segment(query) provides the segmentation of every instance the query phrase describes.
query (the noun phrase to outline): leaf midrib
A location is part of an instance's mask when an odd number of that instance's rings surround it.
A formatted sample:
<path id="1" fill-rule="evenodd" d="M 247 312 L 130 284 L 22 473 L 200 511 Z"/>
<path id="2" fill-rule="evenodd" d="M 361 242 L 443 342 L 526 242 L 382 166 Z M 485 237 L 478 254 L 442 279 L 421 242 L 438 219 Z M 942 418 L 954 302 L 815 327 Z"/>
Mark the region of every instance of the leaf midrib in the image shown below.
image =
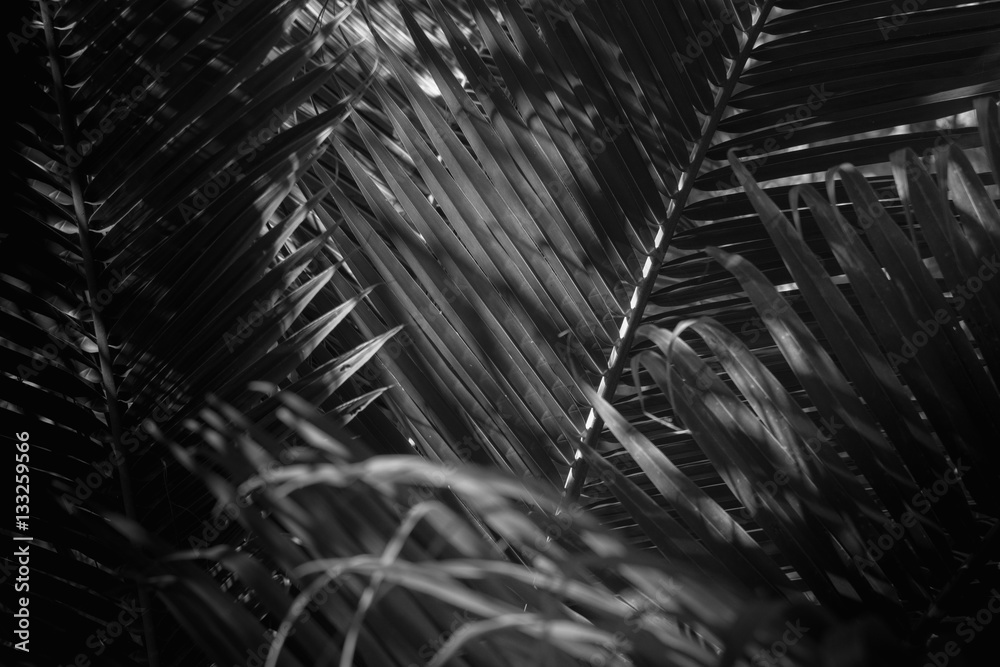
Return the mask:
<path id="1" fill-rule="evenodd" d="M 676 228 L 719 124 L 748 61 L 751 53 L 773 7 L 775 0 L 768 0 L 748 34 L 747 39 L 737 58 L 732 64 L 724 86 L 720 91 L 711 115 L 705 123 L 701 137 L 679 182 L 679 189 L 667 208 L 667 218 L 657 233 L 654 248 L 643 266 L 643 276 L 634 291 L 630 303 L 631 308 L 620 329 L 620 340 L 613 347 L 609 356 L 608 369 L 601 381 L 598 392 L 605 401 L 612 402 L 619 380 L 629 357 L 628 353 L 635 341 L 636 332 L 642 323 L 643 314 Z M 585 483 L 589 466 L 582 454 L 583 449 L 578 449 L 564 485 L 562 509 L 577 501 Z M 588 448 L 596 448 L 597 440 L 603 429 L 603 421 L 591 407 L 582 440 Z"/>

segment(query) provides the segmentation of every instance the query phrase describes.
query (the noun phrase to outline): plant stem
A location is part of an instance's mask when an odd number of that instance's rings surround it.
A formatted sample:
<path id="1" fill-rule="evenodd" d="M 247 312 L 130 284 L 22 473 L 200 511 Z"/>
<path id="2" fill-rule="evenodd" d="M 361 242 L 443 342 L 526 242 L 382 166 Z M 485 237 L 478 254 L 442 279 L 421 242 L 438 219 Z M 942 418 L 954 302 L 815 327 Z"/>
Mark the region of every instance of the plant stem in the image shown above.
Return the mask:
<path id="1" fill-rule="evenodd" d="M 657 233 L 654 250 L 646 260 L 641 281 L 637 286 L 631 300 L 631 309 L 622 325 L 619 343 L 611 350 L 608 369 L 597 390 L 603 399 L 611 403 L 635 338 L 635 334 L 642 322 L 645 307 L 651 294 L 671 240 L 719 123 L 748 60 L 751 52 L 773 6 L 775 0 L 769 0 L 763 8 L 747 36 L 747 40 L 731 67 L 725 84 L 721 90 L 712 114 L 706 122 L 700 140 L 694 150 L 687 168 L 679 181 L 679 189 L 667 208 L 667 218 Z M 578 450 L 564 486 L 561 510 L 577 501 L 585 483 L 589 467 L 582 455 L 582 450 Z M 591 409 L 582 440 L 590 447 L 595 447 L 596 441 L 603 429 L 603 420 Z"/>
<path id="2" fill-rule="evenodd" d="M 98 349 L 102 382 L 107 402 L 107 417 L 111 432 L 110 444 L 119 474 L 124 513 L 129 520 L 136 520 L 130 478 L 119 445 L 121 437 L 121 411 L 117 395 L 107 331 L 100 313 L 100 303 L 95 303 L 94 298 L 99 292 L 100 283 L 91 245 L 88 216 L 84 200 L 81 176 L 76 167 L 70 166 L 67 161 L 68 173 L 86 280 L 87 304 L 92 315 L 95 338 Z M 68 153 L 74 145 L 77 134 L 76 121 L 71 111 L 63 82 L 57 49 L 54 27 L 47 3 L 41 1 L 40 7 L 53 81 L 53 91 L 57 102 L 64 145 Z M 152 626 L 151 609 L 148 593 L 141 584 L 137 584 L 137 591 L 142 611 L 144 635 L 149 665 L 157 667 L 158 663 Z"/>

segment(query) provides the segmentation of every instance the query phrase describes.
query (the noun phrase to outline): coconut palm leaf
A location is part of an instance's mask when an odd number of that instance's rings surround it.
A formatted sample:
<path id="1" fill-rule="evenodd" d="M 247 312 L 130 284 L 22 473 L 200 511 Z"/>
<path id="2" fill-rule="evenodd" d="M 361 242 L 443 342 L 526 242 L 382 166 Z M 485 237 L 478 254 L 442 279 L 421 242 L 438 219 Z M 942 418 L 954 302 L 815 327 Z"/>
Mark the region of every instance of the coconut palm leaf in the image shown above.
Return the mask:
<path id="1" fill-rule="evenodd" d="M 335 333 L 369 290 L 351 277 L 316 211 L 318 198 L 307 199 L 295 183 L 315 164 L 332 132 L 349 114 L 355 92 L 298 110 L 347 61 L 349 50 L 334 58 L 318 57 L 325 39 L 344 16 L 333 16 L 312 38 L 292 39 L 290 26 L 306 20 L 302 2 L 187 3 L 138 1 L 109 3 L 81 2 L 25 6 L 25 18 L 39 37 L 13 46 L 34 77 L 29 104 L 17 120 L 14 218 L 3 241 L 3 411 L 30 445 L 30 476 L 35 489 L 23 531 L 32 537 L 32 604 L 41 611 L 30 645 L 33 664 L 70 664 L 79 656 L 106 664 L 179 664 L 191 659 L 192 646 L 175 640 L 179 629 L 143 587 L 114 576 L 124 567 L 122 538 L 98 518 L 106 511 L 159 528 L 164 539 L 181 540 L 200 531 L 213 501 L 193 477 L 151 439 L 144 423 L 174 435 L 210 391 L 244 410 L 265 410 L 274 401 L 246 387 L 250 381 L 292 387 L 343 421 L 355 417 L 374 397 L 338 390 L 398 329 L 368 337 Z"/>
<path id="2" fill-rule="evenodd" d="M 381 362 L 391 383 L 390 402 L 422 453 L 454 459 L 453 444 L 475 442 L 475 455 L 511 471 L 564 484 L 570 501 L 580 494 L 588 467 L 572 444 L 582 437 L 591 448 L 601 450 L 602 419 L 590 410 L 577 377 L 615 403 L 637 329 L 646 319 L 736 294 L 733 280 L 716 290 L 700 277 L 711 265 L 701 249 L 731 237 L 777 261 L 777 254 L 755 217 L 725 154 L 736 147 L 742 162 L 779 200 L 789 180 L 815 183 L 829 165 L 848 160 L 888 180 L 887 154 L 906 145 L 920 152 L 953 143 L 966 148 L 982 145 L 971 119 L 975 99 L 996 92 L 993 3 L 918 6 L 914 11 L 876 3 L 856 15 L 833 2 L 806 7 L 795 3 L 685 2 L 668 8 L 648 3 L 483 2 L 367 3 L 334 38 L 365 39 L 355 66 L 361 71 L 382 62 L 384 70 L 342 132 L 342 143 L 321 158 L 310 193 L 338 178 L 343 197 L 325 200 L 331 215 L 349 219 L 343 242 L 401 283 L 379 312 L 412 330 L 413 344 Z M 895 213 L 900 202 L 879 180 L 880 198 Z M 929 130 L 952 116 L 960 126 Z M 457 412 L 469 418 L 460 426 L 450 417 Z M 978 152 L 973 159 L 982 174 L 985 163 Z M 857 62 L 874 62 L 857 75 Z"/>
<path id="3" fill-rule="evenodd" d="M 605 456 L 676 521 L 681 517 L 666 498 L 675 488 L 650 476 L 677 469 L 725 511 L 741 515 L 754 487 L 797 464 L 791 442 L 836 436 L 851 463 L 826 455 L 823 469 L 793 480 L 794 506 L 764 503 L 758 514 L 767 531 L 745 514 L 742 524 L 792 578 L 848 617 L 862 604 L 878 607 L 897 632 L 907 633 L 906 615 L 934 598 L 968 554 L 982 548 L 994 515 L 982 450 L 968 482 L 976 504 L 972 510 L 960 490 L 947 488 L 936 511 L 944 522 L 918 527 L 910 553 L 891 555 L 891 581 L 871 582 L 829 549 L 830 534 L 851 555 L 881 535 L 885 516 L 900 517 L 965 451 L 995 434 L 995 383 L 977 358 L 994 359 L 992 298 L 977 292 L 966 323 L 978 332 L 970 344 L 957 328 L 918 353 L 927 361 L 897 374 L 883 351 L 892 330 L 906 336 L 945 305 L 942 286 L 925 276 L 909 278 L 903 294 L 924 294 L 922 308 L 874 333 L 875 303 L 851 316 L 856 300 L 841 269 L 815 227 L 804 226 L 804 246 L 778 243 L 742 191 L 741 168 L 752 174 L 778 211 L 791 215 L 788 192 L 796 184 L 822 185 L 827 167 L 849 161 L 871 179 L 873 201 L 890 215 L 926 215 L 885 242 L 885 253 L 900 252 L 900 239 L 913 236 L 912 273 L 933 248 L 956 247 L 961 232 L 975 239 L 974 248 L 943 262 L 941 279 L 970 278 L 991 250 L 989 225 L 960 232 L 940 222 L 963 210 L 970 219 L 991 219 L 996 177 L 988 168 L 996 110 L 995 8 L 992 3 L 906 7 L 874 2 L 856 14 L 844 3 L 704 3 L 470 2 L 458 8 L 431 1 L 432 18 L 417 3 L 371 4 L 344 29 L 370 38 L 358 58 L 363 65 L 383 58 L 388 75 L 365 98 L 334 153 L 323 156 L 313 192 L 337 175 L 346 183 L 334 203 L 376 271 L 384 265 L 397 284 L 383 307 L 413 332 L 413 344 L 381 362 L 397 388 L 388 393 L 393 410 L 412 431 L 417 450 L 434 459 L 490 461 L 520 476 L 565 483 L 567 504 L 579 500 L 641 546 L 666 546 L 664 533 L 635 515 L 649 508 L 619 476 L 587 482 L 595 456 Z M 742 350 L 740 389 L 711 406 L 694 406 L 719 449 L 710 457 L 662 404 L 647 410 L 641 391 L 654 377 L 623 383 L 624 369 L 653 360 L 634 337 L 646 323 L 672 329 L 683 320 L 705 316 L 720 320 L 699 325 L 718 348 L 736 344 L 724 328 L 740 332 L 761 361 Z M 809 298 L 828 307 L 791 331 L 814 336 L 798 345 L 795 367 L 786 366 L 744 290 L 705 250 L 715 246 L 744 256 L 764 273 L 753 279 L 762 299 L 772 300 L 775 284 L 801 314 Z M 966 168 L 952 171 L 979 184 L 977 203 L 963 200 L 971 185 L 950 200 L 911 200 L 911 196 L 937 196 L 925 178 L 918 192 L 898 174 L 911 172 L 917 159 L 890 162 L 888 155 L 907 146 L 927 160 L 950 145 L 969 150 Z M 614 445 L 600 410 L 588 414 L 587 385 L 623 416 L 636 449 Z M 692 378 L 718 367 L 696 361 L 711 348 L 699 341 L 687 352 Z M 812 288 L 784 265 L 798 256 L 806 276 L 834 275 Z M 826 501 L 830 493 L 863 514 L 846 518 Z M 874 284 L 892 309 L 910 300 Z M 832 186 L 841 202 L 853 191 L 847 181 Z M 936 574 L 915 578 L 912 567 L 928 567 Z M 944 379 L 945 369 L 955 366 L 964 376 Z M 876 262 L 892 273 L 888 254 Z"/>
<path id="4" fill-rule="evenodd" d="M 918 249 L 879 203 L 869 183 L 849 164 L 828 171 L 829 202 L 808 184 L 791 189 L 795 227 L 734 157 L 732 163 L 797 288 L 781 294 L 768 276 L 743 256 L 710 246 L 706 252 L 736 278 L 759 316 L 756 320 L 768 342 L 753 355 L 746 344 L 711 316 L 686 320 L 673 331 L 647 324 L 639 331 L 659 352 L 637 346 L 637 390 L 655 383 L 668 401 L 669 413 L 690 435 L 744 509 L 739 512 L 760 542 L 778 544 L 790 575 L 829 609 L 847 618 L 860 607 L 876 610 L 890 628 L 920 652 L 936 655 L 957 638 L 968 644 L 961 621 L 985 607 L 997 584 L 997 554 L 996 453 L 989 435 L 1000 393 L 984 356 L 992 334 L 988 321 L 970 337 L 977 310 L 995 298 L 996 254 L 987 255 L 977 269 L 946 276 L 946 263 L 973 256 L 976 243 L 993 233 L 996 207 L 960 149 L 953 145 L 937 156 L 935 181 L 908 150 L 891 156 L 912 218 L 922 221 L 913 234 L 932 248 L 934 263 L 922 261 Z M 623 435 L 613 426 L 625 419 L 607 403 L 599 403 L 625 449 L 638 437 L 661 462 L 633 456 L 652 484 L 670 463 L 643 435 Z M 965 179 L 977 184 L 974 208 L 988 213 L 978 217 L 953 215 L 946 188 Z M 808 228 L 818 226 L 836 262 L 833 266 L 803 240 Z M 833 183 L 842 176 L 854 208 L 838 210 Z M 990 650 L 988 639 L 962 649 L 970 665 Z M 698 529 L 676 499 L 663 496 L 692 532 Z M 707 350 L 700 354 L 681 337 L 687 329 L 698 334 Z M 790 371 L 796 382 L 776 380 L 779 366 Z M 788 292 L 804 299 L 804 310 L 791 305 Z M 762 364 L 775 348 L 781 362 Z M 944 236 L 950 243 L 930 243 L 930 235 Z M 802 198 L 808 214 L 794 203 Z"/>
<path id="5" fill-rule="evenodd" d="M 15 125 L 15 222 L 3 240 L 3 295 L 4 410 L 30 425 L 47 493 L 38 501 L 41 575 L 55 587 L 43 599 L 63 614 L 48 628 L 82 627 L 72 641 L 45 642 L 40 664 L 72 661 L 90 632 L 118 614 L 117 599 L 150 590 L 149 572 L 131 571 L 140 586 L 101 587 L 126 561 L 122 532 L 154 558 L 200 534 L 212 500 L 196 477 L 208 479 L 216 497 L 250 470 L 236 457 L 180 466 L 149 440 L 144 421 L 186 449 L 201 441 L 182 426 L 194 424 L 216 444 L 235 435 L 201 408 L 204 394 L 217 393 L 274 457 L 303 436 L 279 418 L 280 390 L 290 388 L 387 453 L 420 453 L 434 463 L 478 462 L 564 492 L 565 509 L 581 503 L 632 547 L 650 548 L 719 577 L 749 576 L 762 598 L 703 632 L 727 664 L 770 647 L 760 629 L 780 630 L 806 591 L 847 621 L 817 620 L 827 652 L 861 650 L 877 661 L 882 627 L 911 643 L 948 641 L 949 614 L 973 612 L 995 550 L 996 501 L 991 496 L 998 351 L 996 293 L 978 274 L 998 247 L 995 203 L 998 163 L 997 2 L 947 3 L 748 1 L 427 0 L 400 2 L 72 0 L 62 5 L 24 6 L 25 30 L 12 36 L 23 107 Z M 205 645 L 220 621 L 217 659 L 232 660 L 287 604 L 273 590 L 244 614 L 220 591 L 261 572 L 224 549 L 207 553 L 221 565 L 205 577 L 183 564 L 175 591 L 158 587 L 152 613 L 115 642 L 97 641 L 107 663 L 189 663 L 196 655 L 158 622 L 175 616 Z M 888 518 L 899 519 L 962 458 L 977 462 L 958 490 L 951 486 L 877 568 L 857 564 Z M 444 601 L 402 596 L 410 650 L 431 636 L 461 592 Z M 362 589 L 329 613 L 374 662 L 404 660 L 354 629 L 354 610 L 375 604 Z M 573 657 L 570 637 L 594 643 L 610 626 L 589 606 L 589 626 L 552 624 L 553 649 Z M 301 561 L 271 530 L 261 567 L 289 571 Z M 504 627 L 522 628 L 503 595 L 477 603 Z M 825 169 L 846 162 L 829 206 L 802 184 L 823 185 Z M 330 642 L 317 632 L 285 660 L 300 660 Z M 839 221 L 852 210 L 872 232 L 859 241 Z M 898 364 L 888 346 L 929 336 Z M 295 538 L 322 555 L 323 534 L 302 528 Z M 782 473 L 782 493 L 756 498 L 753 491 Z M 230 525 L 212 539 L 239 545 L 245 528 Z M 798 237 L 770 223 L 781 215 L 800 220 Z M 495 640 L 525 661 L 520 635 Z M 920 328 L 943 310 L 947 317 L 935 337 Z M 967 297 L 952 290 L 975 279 L 984 286 Z M 937 181 L 918 168 L 937 154 Z M 424 574 L 401 569 L 392 576 L 418 583 Z M 381 554 L 395 517 L 369 552 Z M 361 412 L 378 397 L 388 414 Z M 685 319 L 700 338 L 678 339 Z M 120 513 L 113 532 L 98 515 Z M 836 442 L 812 457 L 810 443 Z M 481 516 L 461 514 L 489 535 Z M 696 390 L 676 403 L 677 386 Z M 799 193 L 811 212 L 798 216 Z"/>
<path id="6" fill-rule="evenodd" d="M 753 641 L 771 644 L 786 630 L 785 620 L 805 616 L 810 624 L 831 622 L 821 610 L 784 603 L 763 605 L 737 581 L 709 577 L 697 551 L 695 563 L 653 558 L 628 548 L 585 513 L 554 515 L 560 499 L 554 490 L 484 468 L 433 463 L 414 456 L 377 456 L 294 394 L 279 392 L 279 418 L 301 437 L 302 446 L 289 449 L 233 407 L 215 400 L 188 427 L 205 439 L 206 448 L 172 446 L 179 459 L 206 482 L 217 498 L 216 514 L 239 521 L 248 538 L 238 546 L 193 544 L 180 553 L 136 523 L 119 516 L 111 520 L 128 537 L 158 597 L 185 620 L 191 634 L 218 664 L 257 660 L 264 665 L 351 664 L 575 664 L 600 658 L 614 664 L 711 666 L 723 652 L 735 654 L 733 620 L 768 614 L 769 623 L 753 623 Z M 822 647 L 806 636 L 793 652 L 798 664 L 812 664 Z M 197 565 L 203 562 L 231 574 L 225 591 Z M 520 554 L 520 563 L 509 560 L 511 551 Z M 208 458 L 222 465 L 214 472 Z"/>

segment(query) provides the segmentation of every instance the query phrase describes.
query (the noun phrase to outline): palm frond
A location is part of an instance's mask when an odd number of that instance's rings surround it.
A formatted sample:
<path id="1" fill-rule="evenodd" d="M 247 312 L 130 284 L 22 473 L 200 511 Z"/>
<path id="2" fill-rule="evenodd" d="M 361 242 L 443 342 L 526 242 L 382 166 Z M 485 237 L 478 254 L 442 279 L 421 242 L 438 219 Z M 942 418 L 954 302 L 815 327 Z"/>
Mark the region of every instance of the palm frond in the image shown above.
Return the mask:
<path id="1" fill-rule="evenodd" d="M 942 651 L 995 581 L 997 503 L 995 497 L 1000 301 L 991 278 L 1000 246 L 997 1 L 916 3 L 777 0 L 435 0 L 336 2 L 313 0 L 70 0 L 23 6 L 24 37 L 11 38 L 17 65 L 13 222 L 2 238 L 2 410 L 32 436 L 32 469 L 45 492 L 31 502 L 41 597 L 60 612 L 45 629 L 78 628 L 67 640 L 39 642 L 38 664 L 68 663 L 132 594 L 145 613 L 118 642 L 98 641 L 106 664 L 188 664 L 201 658 L 165 622 L 174 617 L 218 660 L 243 662 L 313 578 L 297 570 L 309 558 L 354 558 L 351 595 L 336 600 L 280 660 L 305 665 L 326 652 L 383 664 L 432 657 L 419 649 L 475 600 L 479 622 L 457 634 L 478 661 L 524 663 L 547 645 L 555 662 L 592 656 L 653 665 L 665 645 L 678 665 L 768 659 L 785 623 L 806 617 L 820 629 L 789 654 L 807 663 L 818 646 L 834 661 L 880 660 L 899 646 L 875 639 L 883 631 L 916 651 Z M 383 555 L 438 510 L 390 508 L 391 483 L 363 481 L 366 514 L 343 505 L 355 490 L 336 476 L 364 461 L 415 453 L 386 466 L 473 476 L 502 509 L 503 522 L 465 491 L 436 491 L 461 533 L 430 532 L 496 578 L 469 584 L 463 571 Z M 700 587 L 679 608 L 658 609 L 628 650 L 603 645 L 654 584 L 630 564 L 633 557 L 751 588 L 727 598 L 740 612 L 723 614 L 717 586 Z M 275 478 L 254 489 L 271 504 L 208 531 L 205 517 L 271 458 L 318 485 L 289 492 L 317 498 L 317 509 L 274 496 Z M 518 578 L 553 570 L 527 539 L 580 505 L 595 518 L 554 541 L 572 543 L 557 565 L 583 597 L 535 589 Z M 325 452 L 326 488 L 295 462 L 306 442 Z M 406 636 L 399 648 L 379 643 L 371 629 L 392 626 Z M 453 467 L 470 461 L 500 470 L 488 480 Z M 318 526 L 328 519 L 349 548 L 340 550 Z M 299 582 L 280 592 L 264 574 L 279 572 Z M 538 499 L 562 487 L 561 514 Z M 164 569 L 163 559 L 184 543 L 194 550 Z M 440 579 L 454 597 L 442 600 L 424 589 Z M 178 445 L 179 464 L 149 432 Z M 545 619 L 548 644 L 527 622 Z M 989 652 L 981 637 L 963 655 Z M 235 546 L 257 540 L 248 560 Z M 251 581 L 252 596 L 229 595 Z M 360 441 L 338 430 L 349 420 Z"/>
<path id="2" fill-rule="evenodd" d="M 23 60 L 48 67 L 48 77 L 39 73 L 29 115 L 19 118 L 15 218 L 3 245 L 3 295 L 4 413 L 31 435 L 34 494 L 29 528 L 36 554 L 33 588 L 58 611 L 36 635 L 31 656 L 39 664 L 62 664 L 98 650 L 109 664 L 130 663 L 142 654 L 151 664 L 183 662 L 191 651 L 164 631 L 154 644 L 153 619 L 170 619 L 140 588 L 100 584 L 122 566 L 121 541 L 93 513 L 116 511 L 133 520 L 162 527 L 167 540 L 196 532 L 212 503 L 190 475 L 151 441 L 145 423 L 171 434 L 200 409 L 202 396 L 212 392 L 244 410 L 270 410 L 274 402 L 246 387 L 250 381 L 294 388 L 346 420 L 370 402 L 351 391 L 335 393 L 398 329 L 367 337 L 331 335 L 369 291 L 349 275 L 317 213 L 318 198 L 308 199 L 296 184 L 322 154 L 324 142 L 349 113 L 357 91 L 344 89 L 338 99 L 315 100 L 314 93 L 341 70 L 349 53 L 317 59 L 327 37 L 343 17 L 334 17 L 313 36 L 293 40 L 289 28 L 304 19 L 302 2 L 186 3 L 141 2 L 42 4 L 28 17 L 45 36 L 24 47 Z M 120 641 L 94 640 L 94 634 L 117 616 L 119 601 L 136 597 L 143 616 Z M 74 630 L 56 643 L 45 634 Z"/>
<path id="3" fill-rule="evenodd" d="M 846 164 L 828 171 L 829 202 L 808 184 L 791 188 L 794 226 L 734 157 L 732 162 L 795 287 L 779 292 L 774 279 L 741 255 L 712 246 L 705 252 L 736 279 L 756 313 L 754 333 L 763 341 L 753 350 L 729 328 L 707 313 L 682 321 L 673 331 L 647 324 L 638 333 L 650 342 L 636 347 L 636 390 L 658 407 L 646 415 L 685 430 L 736 504 L 736 514 L 761 546 L 776 545 L 789 580 L 833 611 L 849 618 L 858 608 L 877 610 L 887 625 L 921 651 L 936 652 L 958 638 L 960 620 L 984 607 L 998 582 L 996 536 L 1000 516 L 992 490 L 998 482 L 992 435 L 1000 393 L 986 357 L 993 335 L 990 316 L 980 317 L 999 292 L 989 283 L 998 273 L 996 252 L 984 242 L 996 232 L 996 207 L 962 151 L 953 145 L 937 155 L 935 180 L 908 149 L 892 155 L 896 178 L 913 221 L 909 240 L 903 222 L 891 219 L 858 169 Z M 672 462 L 672 448 L 662 452 L 609 404 L 594 400 L 620 442 L 690 534 L 698 534 L 705 519 L 686 510 L 691 494 L 680 499 L 658 480 L 670 475 L 690 485 Z M 837 206 L 834 183 L 841 176 L 853 206 Z M 958 215 L 953 214 L 947 191 L 962 182 L 964 186 Z M 732 544 L 702 541 L 721 560 Z M 804 239 L 817 227 L 825 241 L 821 250 Z M 648 387 L 654 383 L 662 393 L 650 400 Z M 932 256 L 922 260 L 919 246 L 931 247 Z M 699 336 L 689 343 L 681 337 L 689 331 Z M 644 443 L 641 456 L 634 453 L 635 442 Z"/>
<path id="4" fill-rule="evenodd" d="M 459 664 L 577 664 L 581 661 L 645 665 L 714 665 L 723 652 L 740 655 L 729 628 L 752 621 L 748 645 L 772 645 L 786 629 L 787 619 L 829 624 L 833 620 L 803 602 L 760 604 L 747 587 L 701 570 L 705 564 L 656 559 L 628 548 L 585 513 L 555 515 L 559 500 L 554 490 L 487 469 L 430 462 L 416 456 L 379 456 L 330 422 L 299 397 L 281 391 L 279 417 L 299 436 L 302 446 L 288 449 L 236 409 L 217 401 L 188 425 L 208 447 L 172 448 L 182 462 L 205 481 L 217 498 L 216 514 L 239 521 L 248 537 L 240 546 L 201 546 L 180 553 L 135 523 L 120 517 L 112 521 L 128 537 L 159 597 L 186 622 L 190 632 L 219 665 L 253 658 L 265 665 L 307 665 L 318 660 L 340 665 Z M 794 649 L 796 664 L 814 664 L 820 645 L 807 635 Z M 198 565 L 204 562 L 226 573 L 226 591 Z"/>

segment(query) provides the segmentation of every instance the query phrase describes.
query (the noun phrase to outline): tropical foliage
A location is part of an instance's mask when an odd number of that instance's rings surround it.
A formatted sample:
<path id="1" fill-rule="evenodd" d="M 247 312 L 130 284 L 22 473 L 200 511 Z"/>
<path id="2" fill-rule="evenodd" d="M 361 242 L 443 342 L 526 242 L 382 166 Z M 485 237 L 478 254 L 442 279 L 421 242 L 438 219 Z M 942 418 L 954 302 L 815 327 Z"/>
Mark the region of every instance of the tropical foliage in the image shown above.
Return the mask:
<path id="1" fill-rule="evenodd" d="M 805 2 L 513 0 L 321 2 L 313 0 L 72 0 L 24 5 L 22 30 L 9 36 L 17 64 L 13 215 L 2 242 L 2 411 L 31 437 L 34 635 L 32 664 L 203 664 L 403 664 L 454 661 L 478 664 L 735 664 L 739 660 L 846 665 L 946 656 L 953 665 L 990 653 L 989 632 L 965 632 L 999 585 L 996 496 L 1000 394 L 1000 252 L 997 2 Z"/>

